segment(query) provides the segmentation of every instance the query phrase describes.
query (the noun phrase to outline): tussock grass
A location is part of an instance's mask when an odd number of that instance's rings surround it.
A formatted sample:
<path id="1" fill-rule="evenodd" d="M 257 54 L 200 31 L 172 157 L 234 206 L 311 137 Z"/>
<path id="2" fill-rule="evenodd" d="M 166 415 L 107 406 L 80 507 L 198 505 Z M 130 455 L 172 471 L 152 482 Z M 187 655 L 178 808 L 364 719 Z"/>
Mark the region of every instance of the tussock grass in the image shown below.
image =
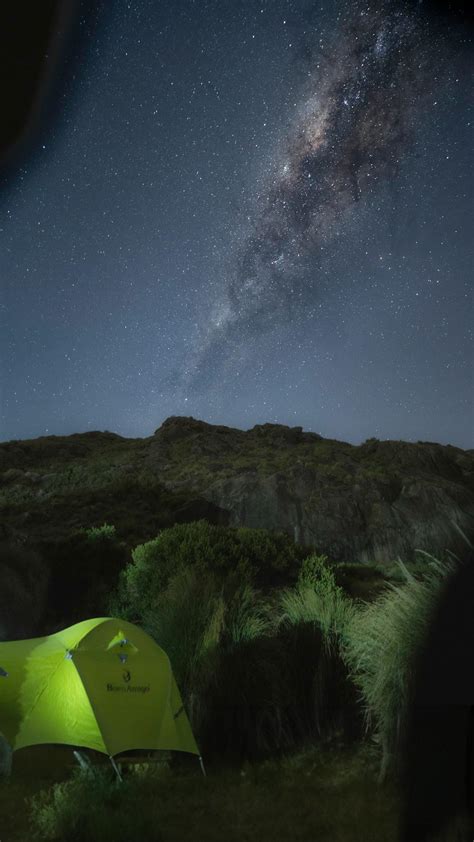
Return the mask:
<path id="1" fill-rule="evenodd" d="M 309 623 L 317 626 L 321 631 L 326 649 L 331 652 L 337 652 L 340 640 L 348 624 L 354 617 L 356 609 L 352 602 L 335 582 L 334 574 L 326 564 L 326 556 L 312 555 L 303 562 L 296 586 L 282 592 L 280 599 L 280 611 L 277 623 L 279 627 L 294 627 L 302 623 Z"/>
<path id="2" fill-rule="evenodd" d="M 342 726 L 352 738 L 360 729 L 354 687 L 350 685 L 340 651 L 342 637 L 357 608 L 337 585 L 325 558 L 312 555 L 303 562 L 296 585 L 270 596 L 262 593 L 236 575 L 206 572 L 205 576 L 198 567 L 182 567 L 154 597 L 143 613 L 142 624 L 169 655 L 192 726 L 202 751 L 208 756 L 256 759 L 285 751 L 311 741 L 326 738 Z"/>
<path id="3" fill-rule="evenodd" d="M 427 561 L 424 576 L 416 578 L 399 560 L 400 570 L 406 580 L 401 584 L 389 583 L 386 591 L 378 599 L 355 612 L 347 626 L 343 644 L 343 657 L 349 668 L 351 678 L 359 690 L 365 716 L 366 732 L 371 734 L 381 753 L 380 780 L 384 779 L 389 770 L 397 770 L 398 756 L 413 688 L 415 659 L 425 639 L 446 579 L 454 570 L 454 562 L 442 562 L 424 552 Z"/>
<path id="4" fill-rule="evenodd" d="M 168 653 L 194 730 L 206 755 L 215 753 L 254 756 L 275 749 L 281 740 L 281 696 L 287 697 L 282 670 L 281 648 L 272 636 L 273 625 L 269 608 L 261 595 L 248 584 L 231 586 L 217 575 L 203 577 L 197 569 L 184 568 L 173 577 L 144 617 L 144 624 L 147 630 Z"/>
<path id="5" fill-rule="evenodd" d="M 356 615 L 357 607 L 336 583 L 334 573 L 328 565 L 326 557 L 313 554 L 303 562 L 296 585 L 280 593 L 276 617 L 276 628 L 285 633 L 290 664 L 289 676 L 294 693 L 293 716 L 298 725 L 301 739 L 323 739 L 329 737 L 342 727 L 346 739 L 350 741 L 360 733 L 360 725 L 354 689 L 348 678 L 348 671 L 342 656 L 342 645 L 347 629 Z"/>
<path id="6" fill-rule="evenodd" d="M 372 749 L 380 761 L 380 781 L 391 771 L 398 772 L 401 745 L 412 692 L 415 661 L 429 628 L 445 579 L 454 569 L 453 561 L 440 561 L 424 551 L 410 570 L 399 559 L 396 571 L 401 580 L 384 581 L 384 590 L 371 604 L 350 598 L 337 583 L 338 567 L 329 565 L 326 557 L 313 554 L 302 561 L 295 585 L 266 594 L 256 589 L 251 576 L 242 578 L 243 567 L 234 570 L 217 565 L 212 569 L 182 563 L 172 576 L 156 566 L 154 545 L 147 545 L 135 559 L 135 567 L 125 578 L 133 604 L 140 605 L 144 581 L 147 585 L 141 622 L 169 654 L 195 732 L 204 754 L 258 758 L 294 749 L 305 743 L 324 740 L 341 729 L 349 742 L 364 735 L 370 736 Z M 207 525 L 202 536 L 202 553 L 211 537 Z M 174 531 L 172 537 L 178 542 L 183 536 Z M 190 539 L 188 526 L 183 538 Z"/>

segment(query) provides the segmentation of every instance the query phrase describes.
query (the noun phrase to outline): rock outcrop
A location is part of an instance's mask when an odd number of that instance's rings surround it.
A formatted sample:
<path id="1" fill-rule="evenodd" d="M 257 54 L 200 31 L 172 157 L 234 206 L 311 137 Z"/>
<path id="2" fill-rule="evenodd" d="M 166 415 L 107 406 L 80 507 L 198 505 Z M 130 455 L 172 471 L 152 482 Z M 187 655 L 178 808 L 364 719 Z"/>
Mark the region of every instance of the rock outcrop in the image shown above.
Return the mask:
<path id="1" fill-rule="evenodd" d="M 273 424 L 258 425 L 247 431 L 185 417 L 170 417 L 147 439 L 125 439 L 110 433 L 91 433 L 0 444 L 0 503 L 4 519 L 30 537 L 56 515 L 87 496 L 82 519 L 88 518 L 87 526 L 99 518 L 114 522 L 120 531 L 119 513 L 126 509 L 128 521 L 136 519 L 136 528 L 131 530 L 136 541 L 144 511 L 149 512 L 149 525 L 144 540 L 157 525 L 205 517 L 215 522 L 287 531 L 294 539 L 327 554 L 333 560 L 390 563 L 397 559 L 413 560 L 416 549 L 443 556 L 448 550 L 458 555 L 467 551 L 461 529 L 474 544 L 474 451 L 436 443 L 369 440 L 359 446 L 328 439 L 300 428 Z M 152 520 L 153 506 L 156 512 L 166 507 L 166 518 Z M 30 514 L 26 522 L 21 516 L 26 510 Z"/>

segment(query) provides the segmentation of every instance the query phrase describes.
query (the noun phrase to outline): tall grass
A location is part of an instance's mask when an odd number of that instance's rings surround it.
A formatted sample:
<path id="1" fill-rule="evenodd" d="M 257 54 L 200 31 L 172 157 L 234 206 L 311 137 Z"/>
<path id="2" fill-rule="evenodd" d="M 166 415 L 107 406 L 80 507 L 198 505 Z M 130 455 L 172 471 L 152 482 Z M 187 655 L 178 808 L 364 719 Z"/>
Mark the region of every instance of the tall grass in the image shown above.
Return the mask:
<path id="1" fill-rule="evenodd" d="M 355 698 L 340 651 L 341 639 L 357 608 L 337 585 L 324 557 L 312 555 L 303 562 L 296 586 L 266 597 L 248 583 L 241 584 L 237 576 L 211 574 L 192 567 L 179 569 L 143 614 L 143 625 L 169 655 L 192 726 L 204 753 L 256 758 L 283 751 L 332 734 L 340 726 L 354 730 Z"/>
<path id="2" fill-rule="evenodd" d="M 156 599 L 153 608 L 148 608 L 143 617 L 143 624 L 146 629 L 167 653 L 171 661 L 174 673 L 181 691 L 188 699 L 198 684 L 203 670 L 205 657 L 210 655 L 219 644 L 224 621 L 225 607 L 222 591 L 216 578 L 211 576 L 203 577 L 194 568 L 184 568 L 172 577 L 167 585 Z"/>
<path id="3" fill-rule="evenodd" d="M 336 582 L 335 574 L 325 557 L 314 554 L 303 560 L 295 585 L 265 595 L 235 569 L 205 569 L 200 564 L 181 565 L 165 578 L 160 573 L 153 589 L 146 583 L 141 617 L 137 619 L 168 653 L 200 748 L 207 756 L 233 754 L 242 757 L 262 757 L 342 732 L 349 740 L 370 733 L 380 759 L 380 780 L 384 779 L 389 769 L 396 769 L 412 691 L 415 660 L 429 628 L 445 577 L 454 569 L 453 562 L 442 562 L 421 551 L 426 561 L 423 573 L 411 574 L 399 560 L 397 569 L 404 580 L 387 582 L 385 591 L 371 604 L 351 599 Z M 139 609 L 142 592 L 140 588 L 134 595 L 134 612 Z"/>
<path id="4" fill-rule="evenodd" d="M 281 696 L 287 696 L 280 644 L 273 637 L 273 622 L 270 607 L 259 592 L 247 584 L 240 585 L 234 580 L 209 573 L 205 576 L 196 568 L 185 568 L 177 572 L 144 616 L 144 627 L 168 653 L 194 731 L 202 749 L 207 755 L 215 753 L 257 756 L 276 748 L 282 739 Z"/>
<path id="5" fill-rule="evenodd" d="M 355 617 L 358 608 L 336 583 L 333 572 L 327 564 L 325 556 L 312 555 L 303 562 L 296 585 L 279 594 L 276 619 L 276 628 L 286 636 L 288 652 L 291 657 L 289 675 L 294 691 L 293 716 L 299 724 L 302 739 L 330 737 L 342 729 L 346 738 L 351 739 L 359 733 L 359 726 L 354 689 L 349 680 L 347 668 L 342 656 L 342 645 L 348 627 Z"/>
<path id="6" fill-rule="evenodd" d="M 278 623 L 279 628 L 292 627 L 307 623 L 317 626 L 322 633 L 324 644 L 328 652 L 334 654 L 338 652 L 340 640 L 356 612 L 355 606 L 336 583 L 333 573 L 326 563 L 326 556 L 312 555 L 304 561 L 295 587 L 283 591 L 280 597 Z"/>
<path id="7" fill-rule="evenodd" d="M 428 562 L 422 578 L 414 578 L 400 560 L 398 564 L 405 580 L 402 584 L 389 583 L 387 591 L 374 602 L 355 612 L 347 626 L 342 647 L 343 657 L 349 668 L 350 677 L 359 690 L 364 711 L 366 731 L 370 733 L 381 754 L 379 780 L 383 782 L 390 770 L 397 771 L 399 752 L 412 696 L 416 658 L 424 641 L 447 578 L 456 569 L 453 562 L 442 562 L 423 552 Z"/>

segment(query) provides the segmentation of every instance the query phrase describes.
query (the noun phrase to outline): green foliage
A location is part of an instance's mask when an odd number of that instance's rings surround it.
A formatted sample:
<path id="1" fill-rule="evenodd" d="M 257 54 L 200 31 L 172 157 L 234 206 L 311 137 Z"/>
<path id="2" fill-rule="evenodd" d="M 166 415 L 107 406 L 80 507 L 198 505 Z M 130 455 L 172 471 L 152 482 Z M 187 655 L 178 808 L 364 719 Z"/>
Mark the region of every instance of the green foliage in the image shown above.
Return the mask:
<path id="1" fill-rule="evenodd" d="M 355 613 L 346 629 L 343 645 L 343 656 L 349 668 L 351 678 L 359 689 L 365 712 L 366 730 L 372 732 L 374 740 L 381 750 L 381 766 L 380 773 L 382 780 L 390 769 L 397 769 L 397 753 L 403 736 L 413 685 L 415 659 L 426 636 L 446 578 L 454 569 L 453 564 L 441 562 L 424 553 L 429 560 L 424 577 L 415 578 L 403 564 L 399 562 L 400 571 L 406 579 L 403 584 L 389 583 L 386 592 L 375 601 Z"/>
<path id="2" fill-rule="evenodd" d="M 214 752 L 222 754 L 239 752 L 251 757 L 274 747 L 280 730 L 278 707 L 286 680 L 280 659 L 277 664 L 278 645 L 270 639 L 272 625 L 269 610 L 261 595 L 248 584 L 239 584 L 235 579 L 224 581 L 216 573 L 204 575 L 196 567 L 180 569 L 169 581 L 143 619 L 144 627 L 168 653 L 195 733 L 202 749 L 207 754 Z M 269 731 L 273 733 L 273 743 Z"/>
<path id="3" fill-rule="evenodd" d="M 257 757 L 297 745 L 306 739 L 320 737 L 346 714 L 342 708 L 352 705 L 345 672 L 338 650 L 338 640 L 353 610 L 350 601 L 336 584 L 325 557 L 312 555 L 304 560 L 294 589 L 266 596 L 234 571 L 222 569 L 219 564 L 211 571 L 199 560 L 190 565 L 181 564 L 173 575 L 158 575 L 152 592 L 153 580 L 135 575 L 128 585 L 128 613 L 113 611 L 140 623 L 168 653 L 198 742 L 206 754 L 236 754 L 247 757 Z M 142 548 L 133 565 L 151 565 L 156 557 L 156 542 Z"/>
<path id="4" fill-rule="evenodd" d="M 171 577 L 183 568 L 189 567 L 199 569 L 199 575 L 215 575 L 223 581 L 232 579 L 265 588 L 277 586 L 295 579 L 305 551 L 293 543 L 290 537 L 285 534 L 276 534 L 263 530 L 215 526 L 204 520 L 176 525 L 161 532 L 155 539 L 135 548 L 132 553 L 133 564 L 128 566 L 121 577 L 117 604 L 131 617 L 140 618 L 144 613 L 152 608 L 158 596 L 166 586 Z"/>
<path id="5" fill-rule="evenodd" d="M 156 597 L 153 607 L 143 612 L 142 619 L 143 626 L 165 650 L 170 658 L 174 672 L 183 695 L 189 700 L 202 675 L 203 663 L 206 655 L 211 655 L 220 642 L 226 607 L 223 598 L 222 592 L 216 579 L 201 576 L 195 568 L 181 568 L 169 581 L 166 587 Z"/>
<path id="6" fill-rule="evenodd" d="M 399 558 L 395 563 L 384 566 L 377 567 L 383 574 L 386 580 L 395 583 L 403 583 L 407 581 L 407 577 L 412 577 L 418 579 L 425 577 L 430 570 L 429 563 L 430 556 L 418 550 L 420 557 L 416 558 L 412 561 L 404 563 Z"/>
<path id="7" fill-rule="evenodd" d="M 323 634 L 327 649 L 337 651 L 340 639 L 345 633 L 347 625 L 352 621 L 356 610 L 351 601 L 336 583 L 333 571 L 327 566 L 327 557 L 313 554 L 303 562 L 296 586 L 283 592 L 280 598 L 280 613 L 278 622 L 280 626 L 295 626 L 301 623 L 310 623 L 318 626 Z"/>
<path id="8" fill-rule="evenodd" d="M 288 676 L 287 654 L 275 626 L 274 597 L 265 596 L 271 585 L 295 580 L 305 552 L 285 535 L 275 535 L 262 530 L 216 527 L 203 520 L 166 529 L 157 538 L 133 550 L 133 562 L 122 574 L 118 590 L 109 603 L 111 612 L 144 626 L 169 655 L 196 735 L 207 751 L 237 751 L 248 756 L 278 749 L 291 742 L 285 723 L 291 703 L 292 686 Z"/>
<path id="9" fill-rule="evenodd" d="M 243 644 L 271 633 L 273 621 L 270 605 L 262 600 L 249 585 L 244 585 L 234 594 L 229 606 L 228 619 L 228 635 L 233 644 Z"/>
<path id="10" fill-rule="evenodd" d="M 127 778 L 121 785 L 110 770 L 96 768 L 89 771 L 76 770 L 70 780 L 56 784 L 48 790 L 43 790 L 30 800 L 32 838 L 46 842 L 109 842 L 128 842 L 136 838 L 159 842 L 163 839 L 160 829 L 160 820 L 152 801 L 145 802 L 142 780 L 138 777 Z"/>
<path id="11" fill-rule="evenodd" d="M 98 541 L 114 539 L 116 536 L 116 530 L 115 526 L 105 523 L 101 526 L 97 527 L 92 527 L 84 530 L 84 532 L 90 541 Z"/>
<path id="12" fill-rule="evenodd" d="M 349 680 L 347 668 L 342 658 L 342 643 L 357 610 L 352 601 L 336 583 L 333 571 L 327 563 L 327 557 L 314 554 L 304 560 L 296 585 L 292 588 L 283 590 L 279 595 L 275 610 L 276 628 L 286 635 L 289 660 L 288 674 L 295 692 L 295 708 L 292 715 L 297 728 L 306 740 L 309 736 L 326 737 L 341 727 L 347 740 L 353 739 L 359 733 L 360 727 L 354 688 Z"/>

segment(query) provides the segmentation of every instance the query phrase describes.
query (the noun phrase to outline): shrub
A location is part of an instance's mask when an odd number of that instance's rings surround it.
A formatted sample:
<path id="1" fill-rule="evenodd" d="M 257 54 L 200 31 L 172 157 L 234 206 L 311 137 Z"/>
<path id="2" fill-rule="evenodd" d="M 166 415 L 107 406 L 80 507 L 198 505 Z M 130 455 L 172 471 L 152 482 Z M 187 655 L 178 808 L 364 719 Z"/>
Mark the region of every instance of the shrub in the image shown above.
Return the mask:
<path id="1" fill-rule="evenodd" d="M 149 610 L 172 576 L 185 567 L 198 568 L 201 575 L 215 574 L 223 579 L 231 577 L 254 586 L 266 588 L 288 583 L 296 579 L 298 569 L 305 554 L 304 549 L 294 544 L 289 536 L 255 529 L 214 526 L 203 520 L 184 524 L 178 524 L 161 532 L 157 538 L 135 548 L 132 553 L 133 564 L 128 565 L 120 579 L 119 591 L 114 598 L 114 605 L 138 620 L 145 610 Z"/>
<path id="2" fill-rule="evenodd" d="M 339 651 L 339 640 L 355 608 L 337 585 L 325 557 L 311 555 L 304 560 L 293 588 L 269 594 L 258 588 L 257 547 L 264 547 L 263 558 L 268 570 L 277 567 L 278 553 L 271 557 L 268 536 L 252 530 L 219 529 L 202 522 L 171 529 L 134 551 L 132 562 L 121 577 L 121 587 L 110 602 L 110 612 L 141 624 L 168 654 L 195 734 L 203 752 L 254 758 L 297 745 L 310 738 L 319 738 L 354 719 L 355 691 L 347 680 L 347 671 Z"/>
<path id="3" fill-rule="evenodd" d="M 99 527 L 93 527 L 83 530 L 85 534 L 90 541 L 94 541 L 111 539 L 115 539 L 116 535 L 116 531 L 115 526 L 105 523 Z"/>
<path id="4" fill-rule="evenodd" d="M 316 735 L 313 720 L 302 713 L 305 703 L 303 696 L 295 694 L 298 688 L 305 687 L 307 675 L 313 675 L 316 661 L 314 636 L 304 651 L 306 659 L 302 665 L 302 652 L 295 652 L 293 636 L 277 629 L 274 617 L 276 598 L 270 599 L 234 573 L 220 570 L 205 571 L 198 565 L 180 568 L 140 615 L 140 622 L 169 655 L 198 744 L 206 757 L 213 756 L 254 759 L 279 752 L 303 741 L 311 734 Z M 295 675 L 295 661 L 302 666 L 302 678 Z"/>
<path id="5" fill-rule="evenodd" d="M 343 656 L 349 668 L 351 677 L 358 688 L 363 705 L 367 732 L 371 731 L 374 741 L 381 753 L 380 780 L 384 779 L 390 770 L 396 771 L 398 766 L 397 758 L 403 736 L 413 688 L 415 660 L 428 632 L 431 621 L 447 576 L 453 571 L 453 564 L 448 562 L 443 563 L 423 552 L 429 560 L 428 568 L 422 578 L 415 578 L 400 561 L 399 566 L 405 577 L 404 584 L 388 583 L 386 592 L 375 601 L 354 614 L 347 628 L 343 643 Z"/>

